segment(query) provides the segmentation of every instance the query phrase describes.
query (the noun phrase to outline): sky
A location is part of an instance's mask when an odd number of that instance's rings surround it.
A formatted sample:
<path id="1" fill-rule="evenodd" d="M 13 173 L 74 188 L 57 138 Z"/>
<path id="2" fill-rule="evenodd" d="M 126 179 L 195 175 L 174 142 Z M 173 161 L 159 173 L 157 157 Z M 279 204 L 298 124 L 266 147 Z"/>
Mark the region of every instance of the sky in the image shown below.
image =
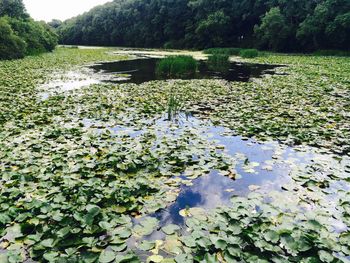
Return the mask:
<path id="1" fill-rule="evenodd" d="M 33 19 L 38 20 L 43 20 L 47 22 L 51 21 L 53 19 L 65 20 L 83 13 L 98 5 L 111 1 L 112 0 L 23 0 L 26 7 L 27 11 Z"/>

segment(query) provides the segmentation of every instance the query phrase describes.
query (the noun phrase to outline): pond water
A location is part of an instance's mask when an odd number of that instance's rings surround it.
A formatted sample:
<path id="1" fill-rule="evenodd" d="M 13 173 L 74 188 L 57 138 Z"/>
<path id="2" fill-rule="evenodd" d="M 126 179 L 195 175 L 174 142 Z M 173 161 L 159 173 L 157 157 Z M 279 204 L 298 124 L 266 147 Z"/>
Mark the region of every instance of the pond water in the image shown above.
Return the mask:
<path id="1" fill-rule="evenodd" d="M 63 92 L 83 88 L 94 84 L 109 83 L 132 83 L 139 84 L 150 81 L 157 80 L 166 80 L 171 78 L 156 74 L 156 67 L 161 58 L 157 58 L 138 55 L 134 59 L 96 64 L 84 67 L 77 71 L 64 72 L 64 74 L 59 73 L 49 82 L 38 87 L 40 100 L 46 100 L 51 96 Z M 260 78 L 267 74 L 273 75 L 276 74 L 284 74 L 274 71 L 280 67 L 284 67 L 284 65 L 257 64 L 249 63 L 231 62 L 224 66 L 224 70 L 219 67 L 216 71 L 205 59 L 198 62 L 198 72 L 193 76 L 184 77 L 181 79 L 223 79 L 229 81 L 247 82 L 254 78 Z"/>
<path id="2" fill-rule="evenodd" d="M 160 139 L 165 134 L 176 137 L 176 133 L 189 127 L 200 130 L 210 140 L 223 146 L 217 151 L 225 151 L 228 155 L 233 156 L 239 161 L 233 178 L 214 170 L 193 180 L 189 183 L 181 185 L 177 199 L 166 208 L 148 216 L 158 218 L 160 227 L 170 224 L 179 225 L 185 231 L 184 218 L 178 213 L 182 210 L 195 207 L 210 210 L 220 206 L 230 206 L 232 196 L 246 196 L 255 191 L 262 191 L 267 193 L 273 191 L 283 191 L 283 187 L 293 180 L 291 175 L 293 171 L 298 170 L 307 171 L 307 167 L 316 160 L 328 163 L 331 168 L 334 161 L 332 155 L 327 153 L 323 154 L 313 150 L 309 147 L 289 147 L 273 141 L 263 143 L 259 143 L 252 139 L 248 139 L 233 135 L 230 130 L 212 125 L 209 121 L 201 120 L 192 116 L 187 116 L 181 120 L 179 127 L 176 131 L 169 129 L 172 123 L 164 118 L 159 119 L 148 126 L 154 126 Z M 88 79 L 84 78 L 68 82 L 56 82 L 52 84 L 52 90 L 60 86 L 65 90 L 77 89 L 83 86 L 102 82 L 117 83 L 134 83 L 138 84 L 153 80 L 165 80 L 156 74 L 156 66 L 159 60 L 154 58 L 140 58 L 133 60 L 104 63 L 91 66 L 94 74 L 89 75 Z M 274 70 L 279 65 L 270 65 L 235 63 L 230 63 L 229 71 L 221 72 L 210 70 L 206 62 L 200 61 L 199 71 L 195 78 L 204 79 L 224 79 L 230 81 L 239 81 L 246 82 L 253 78 L 261 77 L 265 74 L 277 74 Z M 144 133 L 144 130 L 131 125 L 129 127 L 113 125 L 109 127 L 110 132 L 136 138 Z M 335 189 L 341 189 L 345 191 L 350 191 L 349 184 L 338 183 L 330 186 L 327 191 L 331 192 Z M 95 120 L 84 119 L 83 123 L 86 127 L 107 128 L 103 123 L 97 125 Z M 158 230 L 145 238 L 151 240 L 163 239 L 165 235 L 162 231 Z M 340 232 L 346 230 L 346 226 L 334 222 L 334 228 Z M 135 218 L 133 223 L 138 224 L 144 218 Z M 184 175 L 180 175 L 181 180 L 189 179 Z M 130 240 L 129 247 L 133 247 L 134 240 Z M 73 73 L 72 80 L 76 77 Z M 350 174 L 350 169 L 345 172 Z"/>
<path id="3" fill-rule="evenodd" d="M 126 83 L 126 82 L 138 84 L 154 80 L 165 80 L 169 78 L 156 74 L 156 66 L 160 59 L 158 58 L 140 58 L 132 60 L 103 63 L 91 66 L 95 73 L 113 75 L 107 82 L 119 82 Z M 246 82 L 253 78 L 261 77 L 265 74 L 275 74 L 274 69 L 280 65 L 254 64 L 233 62 L 229 64 L 229 69 L 220 72 L 216 70 L 211 69 L 206 61 L 199 61 L 197 74 L 195 76 L 185 77 L 181 79 L 224 79 L 228 81 L 237 81 Z"/>
<path id="4" fill-rule="evenodd" d="M 147 216 L 156 217 L 159 221 L 159 227 L 171 224 L 175 224 L 180 226 L 182 234 L 186 235 L 186 229 L 185 220 L 180 214 L 180 210 L 191 208 L 199 208 L 209 211 L 221 206 L 232 206 L 231 200 L 232 196 L 247 196 L 251 193 L 256 191 L 267 193 L 274 191 L 284 191 L 285 189 L 292 180 L 292 173 L 298 171 L 307 171 L 312 164 L 323 162 L 329 164 L 330 169 L 335 169 L 337 161 L 334 155 L 320 153 L 314 148 L 301 146 L 297 147 L 290 147 L 274 141 L 262 143 L 257 142 L 253 139 L 246 139 L 239 136 L 233 135 L 231 131 L 222 127 L 214 126 L 208 121 L 203 121 L 191 116 L 182 120 L 178 130 L 174 131 L 173 137 L 183 129 L 190 127 L 199 129 L 211 140 L 222 147 L 223 151 L 229 155 L 236 157 L 239 161 L 236 167 L 236 178 L 233 179 L 222 174 L 216 169 L 207 174 L 194 179 L 189 185 L 183 184 L 180 188 L 178 199 L 165 209 Z M 144 240 L 163 240 L 166 236 L 160 228 L 149 235 L 140 240 L 131 239 L 128 244 L 130 248 L 138 249 L 136 244 Z M 172 132 L 167 128 L 172 123 L 163 118 L 154 123 L 159 128 L 159 136 L 162 136 L 161 132 Z M 349 184 L 341 181 L 330 186 L 324 191 L 335 192 L 335 189 L 350 190 Z M 138 136 L 137 131 L 129 128 L 125 128 L 121 127 L 113 127 L 113 132 L 126 132 L 133 136 Z M 340 232 L 347 231 L 347 226 L 335 219 L 333 223 L 334 231 Z M 140 223 L 144 218 L 134 219 L 134 224 Z M 189 178 L 182 174 L 181 179 L 185 180 Z M 321 174 L 323 169 L 319 168 Z"/>
<path id="5" fill-rule="evenodd" d="M 176 201 L 166 208 L 149 216 L 157 218 L 162 226 L 169 224 L 184 226 L 184 218 L 178 213 L 184 209 L 198 207 L 207 210 L 213 209 L 219 206 L 230 206 L 232 196 L 247 196 L 250 192 L 259 191 L 268 193 L 272 191 L 283 191 L 285 186 L 293 180 L 291 175 L 293 171 L 307 171 L 315 161 L 329 164 L 330 168 L 335 170 L 338 162 L 332 154 L 323 154 L 312 148 L 303 146 L 293 147 L 282 145 L 275 141 L 260 143 L 252 139 L 246 139 L 235 135 L 228 129 L 212 125 L 209 121 L 204 121 L 192 116 L 181 117 L 181 121 L 176 123 L 178 129 L 172 129 L 174 122 L 166 120 L 165 116 L 149 124 L 155 128 L 159 142 L 163 136 L 173 136 L 174 138 L 185 129 L 193 128 L 200 131 L 203 136 L 219 146 L 218 150 L 239 160 L 235 169 L 235 178 L 230 178 L 216 170 L 192 180 L 190 184 L 183 184 L 180 188 L 180 192 Z M 145 132 L 135 127 L 112 126 L 107 128 L 113 133 L 136 138 Z M 348 184 L 340 184 L 329 186 L 330 193 L 335 189 L 350 190 Z M 103 127 L 103 124 L 97 124 L 90 120 L 84 120 L 85 127 Z M 160 231 L 156 231 L 146 239 L 155 240 L 165 235 Z M 187 176 L 181 175 L 181 180 L 188 180 Z M 135 223 L 138 223 L 142 219 L 135 219 Z M 321 174 L 323 169 L 319 168 Z M 340 225 L 339 229 L 345 227 Z"/>

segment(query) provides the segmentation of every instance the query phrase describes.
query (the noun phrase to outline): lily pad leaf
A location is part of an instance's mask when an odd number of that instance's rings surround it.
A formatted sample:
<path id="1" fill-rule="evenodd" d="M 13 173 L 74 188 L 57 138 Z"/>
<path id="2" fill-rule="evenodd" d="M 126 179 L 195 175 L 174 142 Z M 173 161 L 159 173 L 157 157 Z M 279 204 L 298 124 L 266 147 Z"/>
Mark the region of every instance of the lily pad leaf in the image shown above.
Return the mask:
<path id="1" fill-rule="evenodd" d="M 165 234 L 170 235 L 174 234 L 176 231 L 180 229 L 180 227 L 176 225 L 172 224 L 170 224 L 162 228 L 162 230 Z"/>
<path id="2" fill-rule="evenodd" d="M 319 256 L 321 261 L 323 262 L 327 262 L 328 263 L 333 261 L 334 259 L 333 255 L 330 253 L 326 251 L 322 250 L 321 249 L 318 253 Z"/>
<path id="3" fill-rule="evenodd" d="M 145 241 L 144 241 L 137 247 L 140 249 L 144 251 L 148 251 L 153 249 L 154 247 L 155 249 L 155 242 Z"/>
<path id="4" fill-rule="evenodd" d="M 99 261 L 101 263 L 109 263 L 115 260 L 116 256 L 114 252 L 113 251 L 105 250 L 100 254 Z"/>
<path id="5" fill-rule="evenodd" d="M 158 255 L 153 255 L 147 258 L 147 263 L 153 263 L 151 262 L 155 263 L 159 263 L 162 262 L 164 258 L 162 257 L 164 256 Z"/>

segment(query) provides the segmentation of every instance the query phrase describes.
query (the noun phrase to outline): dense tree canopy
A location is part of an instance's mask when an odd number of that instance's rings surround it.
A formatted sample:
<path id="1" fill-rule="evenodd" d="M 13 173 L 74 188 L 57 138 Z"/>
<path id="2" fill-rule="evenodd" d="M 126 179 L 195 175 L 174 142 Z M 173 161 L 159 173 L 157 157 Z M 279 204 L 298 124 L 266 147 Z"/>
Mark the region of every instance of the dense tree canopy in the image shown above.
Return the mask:
<path id="1" fill-rule="evenodd" d="M 55 47 L 57 43 L 57 35 L 52 31 L 50 27 L 43 22 L 37 22 L 30 18 L 25 9 L 22 0 L 0 0 L 0 59 L 12 59 L 24 57 L 26 55 L 36 54 L 47 51 L 52 51 Z"/>
<path id="2" fill-rule="evenodd" d="M 27 14 L 23 3 L 22 0 L 1 0 L 0 3 L 0 16 L 7 16 L 17 18 L 28 18 L 28 14 Z"/>
<path id="3" fill-rule="evenodd" d="M 289 36 L 290 26 L 289 28 L 288 23 L 284 15 L 282 15 L 279 7 L 274 7 L 262 18 L 262 22 L 260 26 L 255 25 L 254 31 L 258 41 L 258 43 L 262 48 L 266 48 L 274 50 L 285 50 L 288 46 L 287 40 Z"/>
<path id="4" fill-rule="evenodd" d="M 58 29 L 63 44 L 79 44 L 147 47 L 202 48 L 217 46 L 236 46 L 251 47 L 255 46 L 275 50 L 311 50 L 321 48 L 350 49 L 350 0 L 115 0 L 102 6 L 97 7 L 82 15 L 64 22 Z"/>

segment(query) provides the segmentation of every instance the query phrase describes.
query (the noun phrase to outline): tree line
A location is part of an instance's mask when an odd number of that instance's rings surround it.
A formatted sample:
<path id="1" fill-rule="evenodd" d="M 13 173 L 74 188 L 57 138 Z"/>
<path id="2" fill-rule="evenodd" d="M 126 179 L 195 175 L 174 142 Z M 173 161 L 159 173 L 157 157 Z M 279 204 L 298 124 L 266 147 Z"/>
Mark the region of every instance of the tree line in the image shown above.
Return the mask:
<path id="1" fill-rule="evenodd" d="M 33 55 L 48 51 L 52 51 L 55 47 L 57 45 L 58 37 L 53 31 L 50 26 L 43 22 L 35 22 L 27 13 L 22 0 L 0 0 L 0 59 L 12 59 L 21 58 L 27 55 Z"/>
<path id="2" fill-rule="evenodd" d="M 311 51 L 319 49 L 339 49 L 346 50 L 350 49 L 350 0 L 117 0 L 97 7 L 84 14 L 61 23 L 54 20 L 52 24 L 57 30 L 61 43 L 66 44 L 148 47 L 183 48 L 203 48 L 232 46 L 241 47 L 251 47 L 279 51 Z"/>

